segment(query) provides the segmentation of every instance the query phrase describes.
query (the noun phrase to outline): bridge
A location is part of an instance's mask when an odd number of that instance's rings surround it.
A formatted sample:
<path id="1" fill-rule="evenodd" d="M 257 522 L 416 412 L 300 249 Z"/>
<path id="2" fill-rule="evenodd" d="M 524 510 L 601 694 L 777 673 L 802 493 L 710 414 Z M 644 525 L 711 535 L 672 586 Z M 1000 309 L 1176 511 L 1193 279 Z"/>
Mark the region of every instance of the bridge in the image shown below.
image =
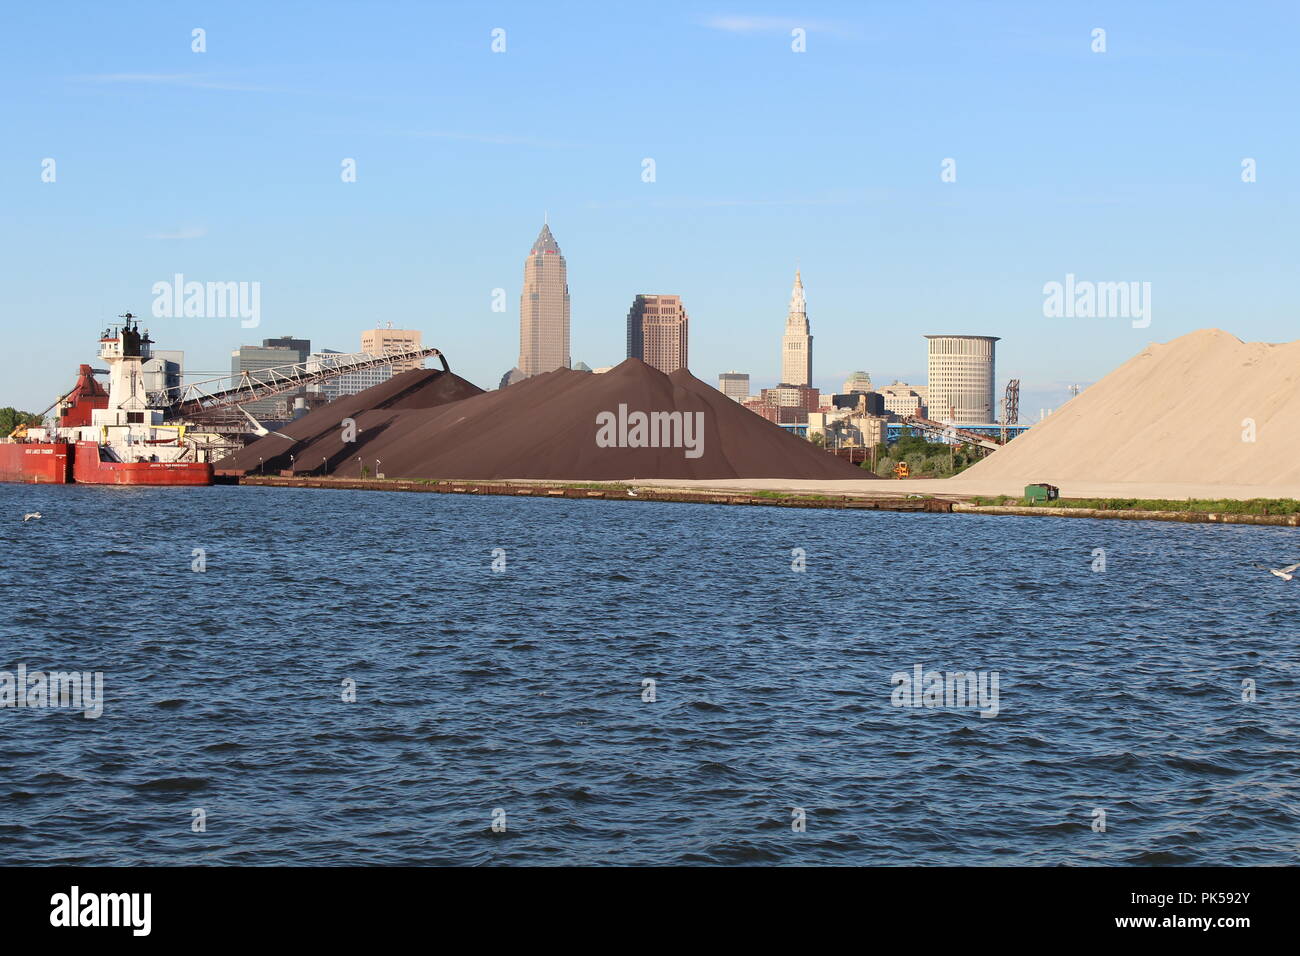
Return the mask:
<path id="1" fill-rule="evenodd" d="M 887 424 L 888 440 L 891 444 L 903 435 L 906 429 L 929 439 L 946 443 L 965 443 L 992 450 L 1002 447 L 1001 435 L 1005 432 L 1007 442 L 1028 430 L 1029 425 L 993 423 L 969 425 L 958 427 L 915 416 L 905 416 L 901 422 Z"/>

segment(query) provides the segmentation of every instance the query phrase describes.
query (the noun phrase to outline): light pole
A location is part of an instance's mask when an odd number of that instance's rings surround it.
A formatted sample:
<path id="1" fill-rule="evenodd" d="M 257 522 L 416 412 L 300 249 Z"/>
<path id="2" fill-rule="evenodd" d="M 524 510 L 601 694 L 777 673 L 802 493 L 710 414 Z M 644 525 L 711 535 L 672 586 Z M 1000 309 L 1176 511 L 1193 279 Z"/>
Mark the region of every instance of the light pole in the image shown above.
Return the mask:
<path id="1" fill-rule="evenodd" d="M 376 465 L 375 474 L 376 478 L 381 477 L 380 472 L 381 460 L 375 458 Z"/>
<path id="2" fill-rule="evenodd" d="M 259 456 L 259 475 L 263 475 L 263 458 Z"/>
<path id="3" fill-rule="evenodd" d="M 322 477 L 326 476 L 327 472 L 327 458 L 323 456 L 322 459 Z"/>

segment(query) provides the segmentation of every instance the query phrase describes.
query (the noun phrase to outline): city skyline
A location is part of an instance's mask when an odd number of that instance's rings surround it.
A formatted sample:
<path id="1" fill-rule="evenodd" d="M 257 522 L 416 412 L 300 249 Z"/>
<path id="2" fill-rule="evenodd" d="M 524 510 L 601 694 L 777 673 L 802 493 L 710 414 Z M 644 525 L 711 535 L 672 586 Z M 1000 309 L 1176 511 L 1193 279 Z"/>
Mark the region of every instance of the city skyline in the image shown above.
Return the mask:
<path id="1" fill-rule="evenodd" d="M 570 295 L 567 280 L 567 263 L 545 217 L 543 225 L 526 258 L 520 305 L 520 364 L 501 377 L 498 388 L 541 372 L 563 367 L 592 371 L 585 362 L 572 360 L 568 326 Z M 689 318 L 679 295 L 637 293 L 626 318 L 627 357 L 635 357 L 666 373 L 682 368 L 689 370 Z M 782 339 L 781 374 L 764 393 L 791 385 L 812 387 L 812 335 L 800 269 L 796 268 Z M 264 339 L 261 346 L 242 345 L 231 351 L 233 376 L 242 368 L 262 368 L 336 354 L 331 348 L 312 353 L 311 340 L 283 336 Z M 360 351 L 378 354 L 387 349 L 421 348 L 422 330 L 394 328 L 391 322 L 361 330 Z M 391 368 L 347 375 L 330 386 L 315 387 L 332 399 L 376 383 L 400 371 L 423 366 L 422 362 L 410 359 Z M 248 406 L 253 411 L 269 416 L 274 399 Z M 249 361 L 240 357 L 251 350 L 268 354 Z M 736 372 L 720 373 L 718 389 L 729 395 L 722 381 Z M 565 364 L 548 366 L 565 352 Z M 850 376 L 863 376 L 870 383 L 869 372 L 855 371 Z M 519 366 L 526 363 L 535 370 L 525 374 Z M 270 350 L 284 353 L 272 360 Z M 835 391 L 829 387 L 821 391 L 828 396 Z M 932 353 L 927 378 L 934 368 Z M 190 379 L 196 374 L 182 371 Z M 746 383 L 753 378 L 745 372 Z M 603 372 L 614 365 L 600 367 Z"/>
<path id="2" fill-rule="evenodd" d="M 610 15 L 611 36 L 630 31 L 661 52 L 668 72 L 651 85 L 621 70 L 619 46 L 574 41 L 579 9 L 558 17 L 521 4 L 498 10 L 509 46 L 493 54 L 489 26 L 470 11 L 404 8 L 407 38 L 328 3 L 317 6 L 310 67 L 282 53 L 302 42 L 302 21 L 289 10 L 228 8 L 210 20 L 208 53 L 190 51 L 189 22 L 88 8 L 57 37 L 35 28 L 37 11 L 15 10 L 0 71 L 15 92 L 1 174 L 10 228 L 0 232 L 11 321 L 42 330 L 20 333 L 3 360 L 5 403 L 40 409 L 64 389 L 104 320 L 128 310 L 142 314 L 163 347 L 183 349 L 193 370 L 219 370 L 244 337 L 237 320 L 151 317 L 150 286 L 178 272 L 206 281 L 260 281 L 266 325 L 338 343 L 378 319 L 421 330 L 468 379 L 492 387 L 518 348 L 518 235 L 534 235 L 543 209 L 560 225 L 571 264 L 573 359 L 604 366 L 621 354 L 628 297 L 640 288 L 673 289 L 698 317 L 690 364 L 705 379 L 728 367 L 749 370 L 757 387 L 781 377 L 772 341 L 754 328 L 778 319 L 793 259 L 810 270 L 822 360 L 813 383 L 829 392 L 852 370 L 866 367 L 877 381 L 924 379 L 923 334 L 959 330 L 1000 336 L 1001 372 L 1021 377 L 1025 409 L 1061 404 L 1073 382 L 1094 382 L 1147 344 L 1216 325 L 1247 341 L 1290 339 L 1289 255 L 1277 211 L 1288 203 L 1295 130 L 1270 118 L 1286 111 L 1288 9 L 1261 7 L 1251 25 L 1221 22 L 1207 45 L 1193 3 L 1182 18 L 1122 7 L 1104 9 L 1109 50 L 1090 50 L 1092 24 L 1070 10 L 1003 4 L 1020 26 L 1009 34 L 988 11 L 830 8 L 807 26 L 807 52 L 791 52 L 789 15 L 738 23 L 682 10 L 620 10 Z M 1071 275 L 1094 281 L 1151 280 L 1155 317 L 1147 329 L 1120 319 L 1045 318 L 1042 287 Z M 1259 161 L 1257 182 L 1241 180 L 1245 158 Z M 43 159 L 57 162 L 57 180 L 41 181 Z M 340 180 L 340 163 L 355 161 L 355 182 Z M 1084 124 L 1097 136 L 1056 135 Z M 439 92 L 455 76 L 456 97 Z"/>

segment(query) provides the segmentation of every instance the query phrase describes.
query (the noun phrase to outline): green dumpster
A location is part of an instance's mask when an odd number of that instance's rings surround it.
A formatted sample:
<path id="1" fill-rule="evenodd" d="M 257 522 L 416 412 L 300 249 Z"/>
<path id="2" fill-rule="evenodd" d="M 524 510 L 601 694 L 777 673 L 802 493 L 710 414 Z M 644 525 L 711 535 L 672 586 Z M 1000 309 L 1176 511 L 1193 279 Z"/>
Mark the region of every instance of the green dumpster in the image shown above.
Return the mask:
<path id="1" fill-rule="evenodd" d="M 1026 500 L 1031 503 L 1043 502 L 1057 499 L 1059 495 L 1059 489 L 1055 486 L 1044 483 L 1028 484 L 1024 490 L 1024 496 Z"/>

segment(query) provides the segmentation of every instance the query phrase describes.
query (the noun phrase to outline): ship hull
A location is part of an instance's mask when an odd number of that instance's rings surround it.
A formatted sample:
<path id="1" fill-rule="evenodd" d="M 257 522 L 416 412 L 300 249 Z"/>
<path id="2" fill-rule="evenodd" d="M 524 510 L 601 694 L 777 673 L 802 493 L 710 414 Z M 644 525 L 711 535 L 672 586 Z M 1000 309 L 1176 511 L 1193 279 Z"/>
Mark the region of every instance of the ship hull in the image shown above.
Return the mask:
<path id="1" fill-rule="evenodd" d="M 124 462 L 103 460 L 97 442 L 78 442 L 74 456 L 73 479 L 78 484 L 169 486 L 203 486 L 213 484 L 213 467 L 210 463 L 194 462 Z"/>
<path id="2" fill-rule="evenodd" d="M 127 313 L 121 326 L 106 330 L 100 340 L 99 356 L 109 367 L 104 372 L 82 363 L 75 387 L 38 416 L 38 422 L 21 425 L 10 434 L 14 440 L 0 440 L 0 482 L 137 486 L 206 486 L 214 483 L 213 464 L 204 460 L 203 441 L 185 441 L 186 424 L 166 423 L 166 411 L 145 388 L 144 364 L 151 359 L 151 340 L 146 329 L 142 334 L 137 317 Z M 58 405 L 57 424 L 47 425 L 43 415 Z M 107 390 L 94 379 L 97 373 L 110 376 Z"/>
<path id="3" fill-rule="evenodd" d="M 71 481 L 73 454 L 72 445 L 64 442 L 44 443 L 0 443 L 0 482 L 9 482 L 43 484 L 65 484 Z"/>

